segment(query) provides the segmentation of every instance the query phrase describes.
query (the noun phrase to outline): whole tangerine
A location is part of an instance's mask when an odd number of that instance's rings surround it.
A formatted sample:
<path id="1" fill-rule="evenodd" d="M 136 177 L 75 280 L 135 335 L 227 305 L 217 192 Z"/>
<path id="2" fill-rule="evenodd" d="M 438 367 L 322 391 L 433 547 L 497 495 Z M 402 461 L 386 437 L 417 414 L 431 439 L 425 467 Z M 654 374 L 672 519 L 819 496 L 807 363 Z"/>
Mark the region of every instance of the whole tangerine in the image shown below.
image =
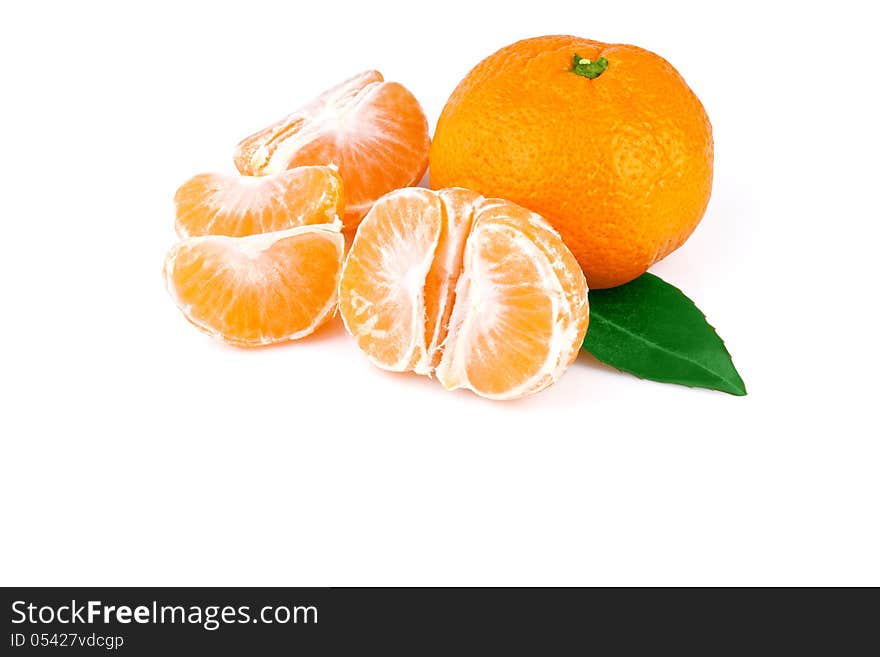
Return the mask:
<path id="1" fill-rule="evenodd" d="M 614 287 L 632 280 L 684 243 L 704 215 L 711 194 L 714 149 L 711 125 L 702 104 L 673 66 L 660 56 L 636 46 L 604 43 L 571 36 L 544 36 L 519 41 L 482 60 L 457 86 L 440 114 L 430 152 L 430 180 L 432 188 L 467 187 L 485 196 L 506 198 L 545 217 L 558 230 L 583 269 L 590 288 Z"/>

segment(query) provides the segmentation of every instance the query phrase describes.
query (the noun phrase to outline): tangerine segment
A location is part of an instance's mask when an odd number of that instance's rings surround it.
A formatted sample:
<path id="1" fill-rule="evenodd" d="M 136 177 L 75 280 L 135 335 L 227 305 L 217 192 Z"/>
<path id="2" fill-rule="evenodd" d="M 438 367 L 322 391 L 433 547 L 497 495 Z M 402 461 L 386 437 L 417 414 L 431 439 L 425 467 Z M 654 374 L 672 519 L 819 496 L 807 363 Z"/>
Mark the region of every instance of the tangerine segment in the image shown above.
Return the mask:
<path id="1" fill-rule="evenodd" d="M 331 166 L 303 166 L 266 177 L 236 176 L 217 174 L 200 174 L 185 182 L 175 193 L 176 219 L 176 231 L 182 237 L 215 234 L 233 236 L 244 236 L 286 229 L 304 225 L 333 222 L 344 210 L 342 178 Z"/>
<path id="2" fill-rule="evenodd" d="M 552 226 L 537 214 L 510 202 L 491 198 L 484 204 L 481 216 L 481 225 L 503 224 L 521 232 L 537 247 L 547 261 L 551 263 L 553 276 L 557 278 L 565 297 L 559 305 L 559 322 L 585 335 L 589 318 L 589 310 L 586 305 L 588 292 L 584 274 L 575 257 L 565 244 L 560 235 Z M 576 357 L 583 339 L 582 335 L 575 349 L 567 356 L 572 363 Z"/>
<path id="3" fill-rule="evenodd" d="M 202 331 L 237 346 L 252 347 L 301 338 L 311 333 L 331 315 L 336 305 L 336 292 L 341 270 L 344 240 L 341 231 L 341 223 L 311 225 L 246 237 L 206 236 L 184 239 L 172 248 L 166 258 L 164 272 L 168 289 L 175 302 L 189 321 Z"/>
<path id="4" fill-rule="evenodd" d="M 426 357 L 425 332 L 425 282 L 432 265 L 442 229 L 443 211 L 439 197 L 431 191 L 417 188 L 406 188 L 388 195 L 379 200 L 359 227 L 345 264 L 345 274 L 340 283 L 339 308 L 346 327 L 359 346 L 377 366 L 394 371 L 408 371 Z"/>
<path id="5" fill-rule="evenodd" d="M 406 88 L 396 82 L 386 82 L 379 71 L 366 71 L 334 87 L 286 117 L 241 141 L 235 151 L 235 163 L 241 173 L 254 176 L 274 174 L 297 166 L 335 164 L 345 182 L 346 206 L 344 221 L 346 229 L 355 227 L 377 199 L 387 192 L 419 182 L 426 169 L 430 144 L 427 120 L 419 103 Z"/>
<path id="6" fill-rule="evenodd" d="M 447 389 L 466 388 L 492 399 L 510 399 L 541 390 L 557 380 L 577 355 L 588 325 L 587 287 L 581 269 L 556 232 L 537 215 L 507 201 L 487 199 L 465 189 L 449 189 L 434 193 L 423 190 L 401 190 L 385 196 L 364 219 L 343 269 L 340 287 L 340 310 L 346 326 L 372 361 L 386 368 L 435 375 Z M 396 332 L 375 330 L 378 323 L 370 309 L 383 308 L 383 326 L 396 327 Z M 404 222 L 407 229 L 394 228 Z"/>
<path id="7" fill-rule="evenodd" d="M 483 202 L 468 241 L 462 273 L 457 284 L 455 308 L 450 319 L 446 347 L 436 371 L 437 378 L 447 389 L 468 388 L 486 398 L 511 399 L 542 390 L 557 380 L 576 357 L 585 335 L 589 318 L 586 283 L 581 269 L 558 235 L 539 216 L 509 202 L 491 199 Z"/>

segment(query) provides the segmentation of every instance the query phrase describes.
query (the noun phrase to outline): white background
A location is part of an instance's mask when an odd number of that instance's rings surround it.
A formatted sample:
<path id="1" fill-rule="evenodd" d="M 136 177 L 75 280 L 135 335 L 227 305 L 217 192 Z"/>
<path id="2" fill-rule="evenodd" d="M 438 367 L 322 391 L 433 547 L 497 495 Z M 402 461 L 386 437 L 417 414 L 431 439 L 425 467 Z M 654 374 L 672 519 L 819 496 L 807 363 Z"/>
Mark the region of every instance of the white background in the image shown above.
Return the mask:
<path id="1" fill-rule="evenodd" d="M 654 2 L 402 3 L 285 2 L 269 3 L 6 3 L 0 15 L 2 235 L 2 412 L 0 416 L 0 583 L 8 585 L 389 585 L 880 584 L 877 314 L 878 163 L 876 23 L 855 4 Z M 516 403 L 492 403 L 415 376 L 386 374 L 367 363 L 337 321 L 309 340 L 250 353 L 216 344 L 187 324 L 165 292 L 160 274 L 164 252 L 174 243 L 172 193 L 186 178 L 201 171 L 231 171 L 235 142 L 352 73 L 371 67 L 408 86 L 422 102 L 432 127 L 447 96 L 476 61 L 514 40 L 551 32 L 646 46 L 672 61 L 703 101 L 715 127 L 716 182 L 708 213 L 689 243 L 652 269 L 693 297 L 725 340 L 751 393 L 746 398 L 637 380 L 582 356 L 554 388 Z"/>

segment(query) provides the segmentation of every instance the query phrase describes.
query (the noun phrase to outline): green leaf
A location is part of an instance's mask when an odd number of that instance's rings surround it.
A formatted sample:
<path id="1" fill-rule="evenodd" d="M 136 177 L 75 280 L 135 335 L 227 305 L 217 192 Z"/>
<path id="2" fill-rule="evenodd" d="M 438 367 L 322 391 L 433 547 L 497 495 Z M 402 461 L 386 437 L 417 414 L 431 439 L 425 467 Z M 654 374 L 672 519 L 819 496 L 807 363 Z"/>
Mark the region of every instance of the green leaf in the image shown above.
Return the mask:
<path id="1" fill-rule="evenodd" d="M 616 288 L 589 291 L 590 323 L 583 347 L 601 361 L 644 379 L 712 389 L 736 395 L 746 395 L 746 389 L 722 341 L 693 302 L 678 289 L 656 276 L 646 273 L 631 282 Z"/>

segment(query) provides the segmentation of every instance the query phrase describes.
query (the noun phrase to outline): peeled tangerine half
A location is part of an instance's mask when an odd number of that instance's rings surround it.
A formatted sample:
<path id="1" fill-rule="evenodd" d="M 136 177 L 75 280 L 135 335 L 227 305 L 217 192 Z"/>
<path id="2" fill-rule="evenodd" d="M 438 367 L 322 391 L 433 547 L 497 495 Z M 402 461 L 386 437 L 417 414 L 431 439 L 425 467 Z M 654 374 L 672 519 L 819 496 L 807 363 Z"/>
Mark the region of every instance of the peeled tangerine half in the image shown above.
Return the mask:
<path id="1" fill-rule="evenodd" d="M 237 346 L 253 347 L 301 338 L 311 333 L 331 316 L 335 308 L 343 255 L 344 241 L 341 231 L 341 224 L 338 220 L 330 224 L 311 225 L 244 237 L 212 236 L 193 237 L 182 240 L 171 249 L 166 258 L 164 272 L 168 289 L 175 302 L 189 321 L 202 331 Z"/>
<path id="2" fill-rule="evenodd" d="M 176 231 L 182 237 L 209 235 L 244 236 L 286 229 L 304 225 L 334 222 L 343 212 L 344 204 L 342 179 L 334 168 L 326 166 L 304 166 L 269 176 L 260 177 L 216 174 L 200 174 L 185 182 L 175 193 Z"/>
<path id="3" fill-rule="evenodd" d="M 484 198 L 471 191 L 459 188 L 436 191 L 409 187 L 382 197 L 361 223 L 343 269 L 338 302 L 345 326 L 372 362 L 384 369 L 434 375 L 447 389 L 466 388 L 491 399 L 512 399 L 542 390 L 556 381 L 577 356 L 588 326 L 587 286 L 581 268 L 559 236 L 541 217 L 508 201 Z"/>
<path id="4" fill-rule="evenodd" d="M 353 229 L 380 196 L 395 189 L 415 184 L 421 179 L 427 167 L 430 142 L 426 117 L 416 98 L 399 83 L 385 81 L 380 72 L 370 70 L 362 73 L 334 87 L 291 114 L 241 141 L 235 151 L 235 163 L 241 173 L 250 176 L 272 175 L 302 165 L 336 165 L 345 184 L 346 204 L 344 223 L 346 229 Z"/>

